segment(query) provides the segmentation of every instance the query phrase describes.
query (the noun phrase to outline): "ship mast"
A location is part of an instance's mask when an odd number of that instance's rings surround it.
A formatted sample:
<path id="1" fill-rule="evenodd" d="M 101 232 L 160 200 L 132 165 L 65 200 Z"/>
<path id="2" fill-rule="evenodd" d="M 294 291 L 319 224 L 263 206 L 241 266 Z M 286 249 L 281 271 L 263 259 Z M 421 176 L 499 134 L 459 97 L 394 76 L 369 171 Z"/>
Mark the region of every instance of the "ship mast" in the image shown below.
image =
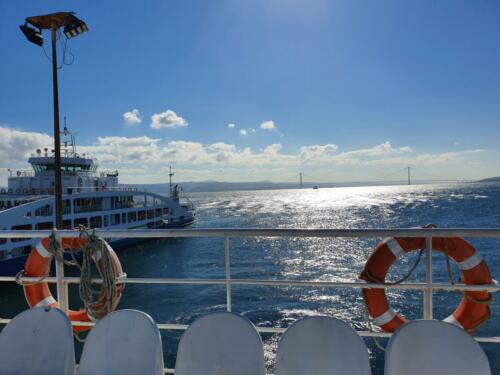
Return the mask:
<path id="1" fill-rule="evenodd" d="M 170 164 L 169 169 L 169 187 L 170 195 L 171 197 L 173 192 L 172 181 L 172 177 L 173 177 L 175 173 L 172 172 L 172 169 Z"/>

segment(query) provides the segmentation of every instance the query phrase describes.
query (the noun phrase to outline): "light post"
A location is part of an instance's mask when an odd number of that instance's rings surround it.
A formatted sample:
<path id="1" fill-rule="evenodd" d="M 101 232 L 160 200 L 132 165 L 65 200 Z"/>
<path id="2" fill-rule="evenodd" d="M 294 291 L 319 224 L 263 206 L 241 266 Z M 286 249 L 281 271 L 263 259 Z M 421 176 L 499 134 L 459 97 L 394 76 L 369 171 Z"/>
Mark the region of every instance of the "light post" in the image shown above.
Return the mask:
<path id="1" fill-rule="evenodd" d="M 81 20 L 76 17 L 73 12 L 60 12 L 50 14 L 26 18 L 25 24 L 19 27 L 29 41 L 39 46 L 43 46 L 43 40 L 42 29 L 47 29 L 51 31 L 52 59 L 53 91 L 54 129 L 55 194 L 55 218 L 56 228 L 62 229 L 63 225 L 63 212 L 62 191 L 61 168 L 60 141 L 59 112 L 57 62 L 57 48 L 56 44 L 57 38 L 57 31 L 64 26 L 64 33 L 67 38 L 71 38 L 88 30 L 87 25 Z M 37 28 L 37 30 L 27 25 L 29 24 Z"/>

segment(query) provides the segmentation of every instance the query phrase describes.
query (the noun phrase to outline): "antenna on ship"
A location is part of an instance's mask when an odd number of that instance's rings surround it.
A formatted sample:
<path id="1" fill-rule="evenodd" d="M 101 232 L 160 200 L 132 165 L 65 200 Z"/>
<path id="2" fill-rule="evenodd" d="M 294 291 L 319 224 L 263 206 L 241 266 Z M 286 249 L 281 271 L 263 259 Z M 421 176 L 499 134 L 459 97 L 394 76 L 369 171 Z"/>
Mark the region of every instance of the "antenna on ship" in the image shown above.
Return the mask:
<path id="1" fill-rule="evenodd" d="M 405 169 L 407 169 L 407 175 L 408 185 L 411 185 L 411 178 L 410 171 L 411 167 L 409 166 Z"/>
<path id="2" fill-rule="evenodd" d="M 76 133 L 70 132 L 67 126 L 67 116 L 64 116 L 64 126 L 63 133 L 65 137 L 70 137 L 71 154 L 74 158 L 76 155 L 76 144 L 75 137 Z M 68 152 L 67 149 L 68 143 L 67 141 L 64 142 L 65 146 L 65 153 L 67 156 Z"/>
<path id="3" fill-rule="evenodd" d="M 172 172 L 172 169 L 170 164 L 169 169 L 169 185 L 170 195 L 172 196 L 173 189 L 172 186 L 172 177 L 173 177 L 175 173 Z"/>
<path id="4" fill-rule="evenodd" d="M 303 175 L 301 171 L 299 174 L 299 183 L 301 190 L 303 187 Z"/>

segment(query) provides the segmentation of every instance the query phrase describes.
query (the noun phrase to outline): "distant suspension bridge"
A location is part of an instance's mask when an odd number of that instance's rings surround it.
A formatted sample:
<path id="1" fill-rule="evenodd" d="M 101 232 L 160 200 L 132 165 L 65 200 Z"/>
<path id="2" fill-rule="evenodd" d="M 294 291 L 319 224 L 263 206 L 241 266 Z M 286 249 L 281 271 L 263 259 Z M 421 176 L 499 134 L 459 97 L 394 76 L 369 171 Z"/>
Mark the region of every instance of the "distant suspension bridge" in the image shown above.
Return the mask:
<path id="1" fill-rule="evenodd" d="M 449 182 L 469 182 L 472 180 L 458 179 L 446 179 L 425 171 L 420 168 L 418 168 L 407 166 L 378 177 L 372 180 L 348 181 L 338 181 L 320 182 L 325 180 L 324 177 L 320 178 L 319 177 L 301 172 L 289 177 L 280 183 L 291 183 L 297 180 L 299 188 L 303 188 L 305 184 L 310 185 L 321 184 L 323 185 L 339 183 L 362 183 L 360 182 L 377 184 L 384 183 L 405 183 L 409 185 L 416 182 L 426 183 Z M 419 178 L 417 179 L 413 178 L 415 174 Z"/>

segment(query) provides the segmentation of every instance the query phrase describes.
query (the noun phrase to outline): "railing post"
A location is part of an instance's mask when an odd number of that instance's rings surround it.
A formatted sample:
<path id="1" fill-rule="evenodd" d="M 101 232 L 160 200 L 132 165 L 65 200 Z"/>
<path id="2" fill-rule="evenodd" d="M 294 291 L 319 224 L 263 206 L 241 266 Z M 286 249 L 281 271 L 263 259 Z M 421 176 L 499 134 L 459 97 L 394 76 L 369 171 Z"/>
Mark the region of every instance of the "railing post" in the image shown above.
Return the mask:
<path id="1" fill-rule="evenodd" d="M 57 299 L 61 310 L 63 310 L 66 314 L 68 311 L 68 292 L 67 285 L 64 280 L 64 262 L 55 259 L 55 266 L 57 282 L 56 284 L 57 290 Z M 58 246 L 61 246 L 61 243 L 57 237 Z M 65 249 L 61 249 L 62 253 Z"/>
<path id="2" fill-rule="evenodd" d="M 432 236 L 427 236 L 425 242 L 426 240 L 426 287 L 424 291 L 424 319 L 431 320 L 433 319 L 433 294 L 432 287 L 433 289 L 432 260 Z"/>
<path id="3" fill-rule="evenodd" d="M 224 242 L 225 264 L 225 269 L 226 291 L 226 297 L 227 311 L 230 312 L 232 311 L 231 285 L 231 280 L 230 259 L 229 238 L 228 234 L 224 235 Z"/>

